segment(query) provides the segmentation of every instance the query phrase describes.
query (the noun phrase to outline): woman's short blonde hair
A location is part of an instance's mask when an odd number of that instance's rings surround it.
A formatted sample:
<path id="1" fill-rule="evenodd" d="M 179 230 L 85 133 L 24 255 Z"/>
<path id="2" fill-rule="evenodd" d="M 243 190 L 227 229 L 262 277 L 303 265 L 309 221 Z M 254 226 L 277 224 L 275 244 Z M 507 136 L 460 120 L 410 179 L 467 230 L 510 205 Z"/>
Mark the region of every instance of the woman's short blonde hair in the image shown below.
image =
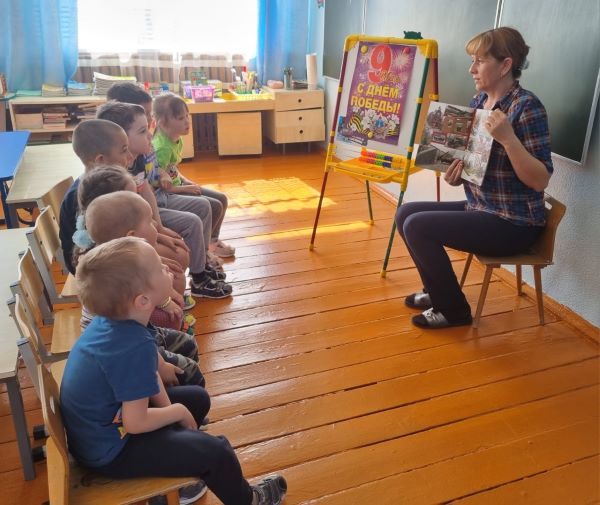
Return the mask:
<path id="1" fill-rule="evenodd" d="M 529 51 L 529 47 L 525 42 L 519 31 L 510 27 L 501 27 L 480 33 L 468 41 L 465 46 L 466 52 L 470 55 L 476 55 L 480 56 L 491 55 L 498 61 L 502 61 L 506 58 L 512 58 L 512 75 L 516 80 L 520 77 L 521 71 L 527 67 L 527 62 L 526 58 Z"/>
<path id="2" fill-rule="evenodd" d="M 81 303 L 92 313 L 112 319 L 122 319 L 126 318 L 136 297 L 151 288 L 149 281 L 150 273 L 141 256 L 143 247 L 151 247 L 143 239 L 136 237 L 125 237 L 109 241 L 95 247 L 80 258 L 76 273 Z"/>

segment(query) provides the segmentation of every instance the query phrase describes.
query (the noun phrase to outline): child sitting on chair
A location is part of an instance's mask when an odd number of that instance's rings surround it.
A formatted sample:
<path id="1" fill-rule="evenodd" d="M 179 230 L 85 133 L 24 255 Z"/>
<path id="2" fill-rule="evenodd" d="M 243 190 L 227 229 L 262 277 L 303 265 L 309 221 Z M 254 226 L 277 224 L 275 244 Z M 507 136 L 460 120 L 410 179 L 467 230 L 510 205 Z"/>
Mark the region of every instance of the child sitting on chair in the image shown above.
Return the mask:
<path id="1" fill-rule="evenodd" d="M 210 202 L 206 199 L 196 199 L 165 192 L 160 187 L 160 174 L 154 149 L 150 153 L 146 154 L 144 159 L 148 182 L 155 191 L 156 201 L 163 224 L 181 234 L 191 251 L 191 264 L 194 264 L 195 249 L 199 246 L 198 237 L 203 237 L 205 246 L 209 247 L 212 230 L 213 216 Z M 143 107 L 150 130 L 154 122 L 152 115 L 152 109 L 153 101 L 151 95 L 144 90 L 138 83 L 128 82 L 116 82 L 109 88 L 106 99 L 129 104 L 135 104 Z M 211 266 L 222 271 L 222 260 L 211 252 L 206 251 L 206 262 Z"/>
<path id="2" fill-rule="evenodd" d="M 229 442 L 223 437 L 215 437 L 197 429 L 208 412 L 210 403 L 206 390 L 197 386 L 183 386 L 165 389 L 157 374 L 157 356 L 156 345 L 147 327 L 151 311 L 168 297 L 171 289 L 171 278 L 156 252 L 147 242 L 137 237 L 125 237 L 99 245 L 81 258 L 76 275 L 80 289 L 79 295 L 83 303 L 98 315 L 83 333 L 72 349 L 65 368 L 61 386 L 61 409 L 71 453 L 80 464 L 112 478 L 161 477 L 182 477 L 191 476 L 201 479 L 225 505 L 280 505 L 287 489 L 286 479 L 277 475 L 268 477 L 252 488 L 243 477 L 239 462 Z"/>
<path id="3" fill-rule="evenodd" d="M 144 239 L 152 245 L 156 245 L 156 234 L 149 206 L 135 191 L 132 187 L 127 188 L 127 184 L 134 186 L 132 178 L 124 171 L 117 167 L 103 167 L 83 176 L 79 188 L 80 205 L 84 211 L 86 230 L 78 230 L 79 238 L 86 242 L 84 250 L 80 251 L 78 259 L 95 245 L 124 236 L 137 236 Z M 159 372 L 166 384 L 191 384 L 205 386 L 205 380 L 198 367 L 198 347 L 194 336 L 179 330 L 171 325 L 165 324 L 165 316 L 161 314 L 175 304 L 171 298 L 174 294 L 172 290 L 171 296 L 152 312 L 149 320 L 153 323 L 151 330 L 155 337 L 161 357 L 159 361 Z M 84 305 L 82 309 L 81 325 L 83 330 L 89 325 L 95 315 Z M 103 189 L 105 193 L 97 193 Z M 165 260 L 160 258 L 164 265 Z"/>
<path id="4" fill-rule="evenodd" d="M 235 256 L 235 248 L 219 239 L 220 231 L 228 205 L 228 200 L 225 194 L 196 184 L 182 175 L 178 170 L 178 166 L 182 159 L 181 154 L 183 146 L 182 136 L 190 132 L 190 120 L 187 105 L 183 99 L 172 93 L 163 93 L 154 99 L 153 112 L 157 127 L 152 141 L 160 169 L 160 187 L 168 193 L 205 198 L 210 204 L 212 212 L 212 230 L 209 248 L 215 255 L 225 258 Z"/>
<path id="5" fill-rule="evenodd" d="M 111 101 L 100 107 L 97 113 L 97 117 L 115 122 L 123 128 L 129 137 L 129 144 L 131 152 L 135 159 L 129 170 L 140 182 L 145 188 L 148 184 L 145 178 L 145 155 L 152 151 L 151 136 L 148 131 L 147 119 L 144 110 L 141 106 Z M 207 263 L 205 252 L 206 245 L 203 241 L 202 237 L 198 237 L 198 247 L 194 248 L 192 258 L 193 262 L 190 266 L 190 274 L 192 278 L 191 291 L 192 296 L 212 298 L 224 298 L 230 296 L 232 292 L 232 287 L 224 281 L 226 276 L 224 272 L 220 272 Z"/>
<path id="6" fill-rule="evenodd" d="M 74 129 L 72 142 L 74 151 L 84 164 L 86 173 L 100 165 L 107 164 L 117 165 L 126 168 L 134 161 L 129 148 L 129 140 L 124 130 L 118 125 L 111 121 L 92 119 L 81 123 Z M 72 256 L 73 252 L 73 245 L 72 238 L 75 231 L 78 212 L 77 190 L 79 183 L 79 177 L 71 186 L 65 195 L 60 209 L 60 238 L 66 265 L 71 273 L 75 273 Z M 176 260 L 184 270 L 189 264 L 189 258 L 187 248 L 181 239 L 174 238 L 171 231 L 165 229 L 166 234 L 160 233 L 160 255 Z M 144 194 L 151 199 L 155 197 L 151 190 L 148 195 Z"/>

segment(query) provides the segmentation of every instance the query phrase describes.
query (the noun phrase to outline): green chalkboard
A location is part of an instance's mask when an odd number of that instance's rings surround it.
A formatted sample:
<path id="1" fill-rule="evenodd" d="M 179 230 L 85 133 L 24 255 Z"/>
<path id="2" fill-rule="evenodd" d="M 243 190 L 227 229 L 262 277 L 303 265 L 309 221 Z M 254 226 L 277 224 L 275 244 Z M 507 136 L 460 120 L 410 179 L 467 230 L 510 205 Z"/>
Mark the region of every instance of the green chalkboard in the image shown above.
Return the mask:
<path id="1" fill-rule="evenodd" d="M 363 13 L 366 0 L 327 0 L 325 3 L 325 20 L 324 41 L 323 74 L 338 79 L 340 75 L 342 57 L 345 38 L 351 34 L 361 34 L 363 29 Z"/>
<path id="2" fill-rule="evenodd" d="M 547 109 L 550 125 L 552 152 L 578 162 L 584 162 L 592 129 L 593 115 L 597 106 L 600 60 L 600 2 L 596 0 L 528 0 L 526 10 L 521 0 L 503 0 L 499 25 L 515 27 L 520 31 L 531 49 L 528 57 L 529 67 L 522 73 L 521 84 L 539 97 Z"/>

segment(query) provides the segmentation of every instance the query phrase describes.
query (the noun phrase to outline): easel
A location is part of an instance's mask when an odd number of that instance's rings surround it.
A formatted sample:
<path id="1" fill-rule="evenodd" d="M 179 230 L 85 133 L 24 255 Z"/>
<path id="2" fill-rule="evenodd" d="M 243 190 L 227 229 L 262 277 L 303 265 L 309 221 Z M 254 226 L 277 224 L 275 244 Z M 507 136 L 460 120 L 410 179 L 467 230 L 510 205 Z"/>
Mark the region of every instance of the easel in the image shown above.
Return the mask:
<path id="1" fill-rule="evenodd" d="M 419 34 L 405 32 L 405 39 L 351 35 L 346 38 L 334 115 L 334 121 L 328 144 L 324 176 L 309 249 L 314 250 L 314 243 L 328 177 L 331 170 L 365 181 L 369 212 L 370 224 L 374 224 L 370 191 L 370 182 L 384 183 L 395 182 L 400 183 L 400 192 L 397 207 L 401 205 L 407 187 L 409 172 L 416 170 L 412 156 L 416 133 L 421 130 L 428 107 L 422 107 L 423 103 L 438 99 L 437 42 L 430 39 L 421 39 Z M 369 56 L 374 78 L 379 80 L 383 74 L 385 79 L 393 81 L 389 54 L 397 56 L 399 50 L 414 57 L 410 71 L 410 82 L 407 90 L 402 84 L 384 83 L 388 89 L 370 88 L 376 94 L 378 90 L 382 97 L 406 93 L 405 102 L 397 107 L 392 101 L 378 100 L 376 106 L 377 110 L 394 111 L 403 106 L 400 114 L 399 131 L 377 132 L 377 126 L 360 131 L 363 125 L 350 110 L 349 99 L 355 104 L 376 102 L 361 101 L 355 90 L 366 90 L 372 74 L 368 72 L 368 78 L 362 79 L 357 70 L 364 70 Z M 396 228 L 394 221 L 391 230 L 381 275 L 385 277 Z M 439 172 L 436 176 L 437 199 L 440 199 Z M 397 143 L 391 144 L 386 135 L 392 138 L 398 137 Z M 418 73 L 421 77 L 419 82 L 415 82 Z M 410 129 L 402 127 L 412 125 Z"/>

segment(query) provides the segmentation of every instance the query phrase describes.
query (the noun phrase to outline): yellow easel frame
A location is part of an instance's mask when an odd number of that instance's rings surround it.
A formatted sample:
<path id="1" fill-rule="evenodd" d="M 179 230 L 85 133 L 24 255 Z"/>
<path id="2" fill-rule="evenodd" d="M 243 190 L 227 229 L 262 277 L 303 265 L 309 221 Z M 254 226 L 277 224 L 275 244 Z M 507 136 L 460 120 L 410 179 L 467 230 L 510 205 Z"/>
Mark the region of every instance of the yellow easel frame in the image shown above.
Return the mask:
<path id="1" fill-rule="evenodd" d="M 373 224 L 373 217 L 369 182 L 385 183 L 396 182 L 400 184 L 400 191 L 397 208 L 402 204 L 403 197 L 407 187 L 409 173 L 417 169 L 412 158 L 413 148 L 417 131 L 421 129 L 427 109 L 422 107 L 424 101 L 438 100 L 438 52 L 437 41 L 430 39 L 421 39 L 378 37 L 359 35 L 351 35 L 346 38 L 335 109 L 333 117 L 333 128 L 330 133 L 325 164 L 325 171 L 309 249 L 313 250 L 323 200 L 328 177 L 331 170 L 365 181 L 369 210 L 370 224 Z M 355 45 L 361 41 L 374 43 L 417 46 L 418 50 L 425 56 L 425 61 L 412 128 L 409 144 L 405 156 L 394 155 L 399 165 L 395 168 L 378 167 L 356 160 L 341 161 L 335 157 L 336 150 L 335 139 L 337 123 L 347 64 L 348 53 Z M 384 261 L 380 276 L 385 277 L 396 229 L 394 221 L 391 231 Z M 439 172 L 437 173 L 436 184 L 438 202 L 440 197 Z M 430 91 L 427 100 L 423 100 L 427 87 Z"/>

